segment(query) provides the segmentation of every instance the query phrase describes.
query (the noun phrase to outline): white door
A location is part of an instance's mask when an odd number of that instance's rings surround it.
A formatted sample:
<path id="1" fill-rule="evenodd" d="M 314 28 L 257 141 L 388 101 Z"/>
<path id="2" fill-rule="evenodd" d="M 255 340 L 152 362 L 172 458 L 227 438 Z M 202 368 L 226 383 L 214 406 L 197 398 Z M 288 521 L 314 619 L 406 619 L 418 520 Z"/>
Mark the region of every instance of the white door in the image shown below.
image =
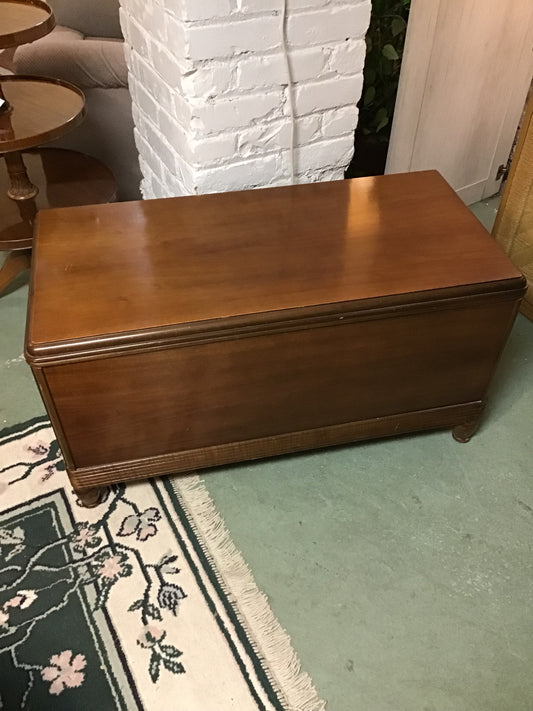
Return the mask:
<path id="1" fill-rule="evenodd" d="M 407 172 L 434 168 L 440 171 L 468 205 L 495 193 L 499 190 L 501 178 L 497 179 L 498 166 L 507 163 L 533 74 L 533 0 L 413 0 L 411 9 L 386 169 L 386 173 Z"/>

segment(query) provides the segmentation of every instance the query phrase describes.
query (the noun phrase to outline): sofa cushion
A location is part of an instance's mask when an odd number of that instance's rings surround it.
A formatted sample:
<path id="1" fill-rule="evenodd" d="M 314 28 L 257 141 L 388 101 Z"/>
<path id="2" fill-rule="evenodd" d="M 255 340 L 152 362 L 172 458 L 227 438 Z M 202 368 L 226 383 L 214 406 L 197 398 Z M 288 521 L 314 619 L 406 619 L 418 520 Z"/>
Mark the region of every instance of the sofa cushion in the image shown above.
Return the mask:
<path id="1" fill-rule="evenodd" d="M 113 88 L 128 87 L 128 76 L 124 53 L 124 44 L 122 40 L 94 38 L 85 38 L 78 32 L 57 25 L 50 34 L 36 42 L 18 47 L 13 58 L 13 70 L 18 74 L 36 74 L 49 76 L 71 82 L 82 89 L 97 88 Z"/>
<path id="2" fill-rule="evenodd" d="M 74 29 L 86 35 L 94 37 L 122 38 L 119 17 L 119 0 L 48 0 L 48 4 L 52 7 L 57 23 Z"/>

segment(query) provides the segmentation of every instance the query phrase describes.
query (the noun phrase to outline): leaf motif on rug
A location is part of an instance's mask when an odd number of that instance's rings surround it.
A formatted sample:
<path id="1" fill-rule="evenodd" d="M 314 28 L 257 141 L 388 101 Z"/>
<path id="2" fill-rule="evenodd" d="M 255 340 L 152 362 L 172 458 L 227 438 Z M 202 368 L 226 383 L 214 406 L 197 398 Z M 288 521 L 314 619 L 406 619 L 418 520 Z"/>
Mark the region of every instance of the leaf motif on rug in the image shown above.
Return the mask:
<path id="1" fill-rule="evenodd" d="M 68 482 L 57 442 L 47 421 L 40 418 L 0 434 L 0 709 L 55 709 L 156 710 L 167 707 L 177 711 L 267 711 L 295 709 L 313 711 L 324 708 L 306 674 L 301 674 L 296 656 L 230 540 L 205 491 L 195 476 L 166 479 L 112 488 L 105 502 L 93 510 L 81 507 Z"/>

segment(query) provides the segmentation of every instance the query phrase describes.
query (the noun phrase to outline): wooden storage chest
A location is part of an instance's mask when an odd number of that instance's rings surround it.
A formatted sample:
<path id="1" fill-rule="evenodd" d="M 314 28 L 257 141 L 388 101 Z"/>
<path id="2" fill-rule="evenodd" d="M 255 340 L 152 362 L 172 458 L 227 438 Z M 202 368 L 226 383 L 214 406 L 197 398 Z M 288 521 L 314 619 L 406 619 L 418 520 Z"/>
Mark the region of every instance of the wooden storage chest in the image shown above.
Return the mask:
<path id="1" fill-rule="evenodd" d="M 33 370 L 64 455 L 69 476 L 84 503 L 95 504 L 106 484 L 369 438 L 434 428 L 451 428 L 458 440 L 466 441 L 475 429 L 484 405 L 488 387 L 524 292 L 525 280 L 437 172 L 426 172 L 251 191 L 43 211 L 39 217 L 34 250 L 25 355 Z"/>

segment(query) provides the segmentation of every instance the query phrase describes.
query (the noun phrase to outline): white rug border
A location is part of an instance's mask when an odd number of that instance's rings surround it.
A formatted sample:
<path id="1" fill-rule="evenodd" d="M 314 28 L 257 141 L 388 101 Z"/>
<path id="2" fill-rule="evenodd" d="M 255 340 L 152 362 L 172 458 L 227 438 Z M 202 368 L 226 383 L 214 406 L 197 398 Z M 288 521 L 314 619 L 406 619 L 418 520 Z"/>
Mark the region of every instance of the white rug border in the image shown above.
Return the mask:
<path id="1" fill-rule="evenodd" d="M 169 477 L 173 490 L 183 506 L 192 528 L 221 586 L 245 631 L 254 650 L 262 664 L 264 671 L 283 705 L 285 711 L 325 711 L 327 702 L 321 700 L 309 675 L 302 670 L 299 658 L 293 647 L 289 636 L 277 619 L 270 607 L 267 596 L 258 588 L 251 571 L 232 539 L 230 532 L 212 500 L 204 483 L 197 474 Z"/>

